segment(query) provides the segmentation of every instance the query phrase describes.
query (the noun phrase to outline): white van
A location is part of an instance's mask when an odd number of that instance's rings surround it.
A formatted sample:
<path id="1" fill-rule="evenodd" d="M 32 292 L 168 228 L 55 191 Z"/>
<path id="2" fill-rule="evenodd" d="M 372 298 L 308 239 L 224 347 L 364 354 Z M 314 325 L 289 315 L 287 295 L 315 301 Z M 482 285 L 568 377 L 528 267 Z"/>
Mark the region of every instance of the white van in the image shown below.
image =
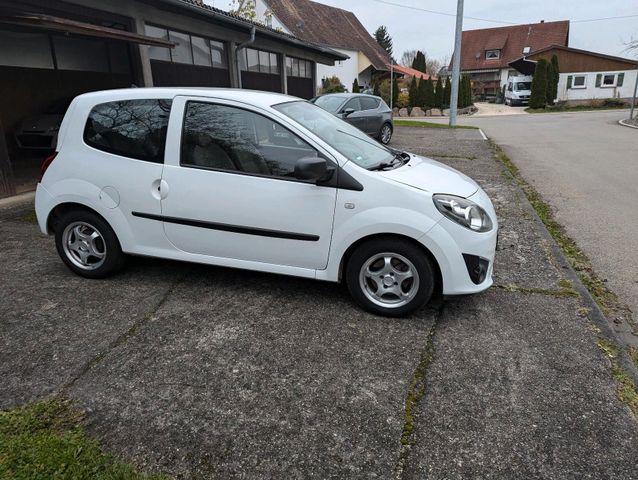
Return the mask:
<path id="1" fill-rule="evenodd" d="M 531 93 L 532 76 L 513 76 L 508 78 L 505 94 L 505 104 L 512 106 L 528 104 Z"/>

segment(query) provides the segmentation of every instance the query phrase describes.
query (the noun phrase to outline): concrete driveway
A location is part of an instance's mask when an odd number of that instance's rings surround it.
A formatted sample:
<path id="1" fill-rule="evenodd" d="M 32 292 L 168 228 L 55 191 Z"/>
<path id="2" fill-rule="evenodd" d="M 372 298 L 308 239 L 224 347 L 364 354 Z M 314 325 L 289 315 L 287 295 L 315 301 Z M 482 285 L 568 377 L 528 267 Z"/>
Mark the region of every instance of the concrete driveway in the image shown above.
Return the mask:
<path id="1" fill-rule="evenodd" d="M 56 255 L 52 239 L 39 236 L 30 206 L 0 211 L 0 409 L 55 395 L 67 396 L 86 411 L 87 429 L 107 450 L 150 471 L 162 471 L 184 479 L 329 479 L 374 478 L 385 479 L 638 478 L 638 423 L 628 407 L 618 399 L 608 359 L 596 345 L 607 324 L 586 312 L 589 305 L 570 285 L 571 275 L 525 198 L 494 160 L 491 150 L 476 130 L 397 129 L 393 146 L 433 156 L 475 177 L 492 197 L 501 223 L 495 287 L 480 295 L 438 301 L 407 319 L 376 318 L 355 307 L 342 286 L 280 276 L 139 258 L 131 260 L 124 273 L 103 281 L 89 281 L 70 274 Z"/>
<path id="2" fill-rule="evenodd" d="M 635 209 L 638 204 L 638 130 L 620 126 L 618 120 L 628 118 L 628 111 L 599 111 L 595 112 L 562 113 L 462 118 L 459 123 L 470 124 L 481 127 L 488 137 L 497 142 L 520 169 L 525 179 L 534 186 L 555 210 L 557 219 L 590 258 L 596 271 L 634 312 L 634 320 L 638 322 L 638 214 Z"/>

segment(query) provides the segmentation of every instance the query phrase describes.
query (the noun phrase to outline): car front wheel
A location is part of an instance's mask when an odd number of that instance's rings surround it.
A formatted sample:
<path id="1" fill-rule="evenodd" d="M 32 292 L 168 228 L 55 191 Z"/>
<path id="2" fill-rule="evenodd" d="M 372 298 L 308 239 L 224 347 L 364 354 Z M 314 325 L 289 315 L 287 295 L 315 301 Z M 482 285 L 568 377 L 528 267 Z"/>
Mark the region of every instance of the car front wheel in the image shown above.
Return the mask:
<path id="1" fill-rule="evenodd" d="M 358 247 L 351 256 L 346 268 L 346 281 L 352 297 L 361 307 L 375 314 L 398 317 L 408 315 L 428 302 L 432 296 L 435 279 L 433 268 L 428 258 L 420 248 L 407 240 L 388 237 L 367 242 Z"/>
<path id="2" fill-rule="evenodd" d="M 55 235 L 56 247 L 59 254 L 64 263 L 75 273 L 81 276 L 89 278 L 103 278 L 110 275 L 120 269 L 124 262 L 124 256 L 117 238 L 114 232 L 105 220 L 94 212 L 82 210 L 74 210 L 66 213 L 61 217 L 56 227 Z"/>
<path id="3" fill-rule="evenodd" d="M 391 125 L 389 123 L 385 123 L 381 128 L 378 139 L 385 145 L 387 145 L 390 141 L 392 137 L 393 130 Z"/>

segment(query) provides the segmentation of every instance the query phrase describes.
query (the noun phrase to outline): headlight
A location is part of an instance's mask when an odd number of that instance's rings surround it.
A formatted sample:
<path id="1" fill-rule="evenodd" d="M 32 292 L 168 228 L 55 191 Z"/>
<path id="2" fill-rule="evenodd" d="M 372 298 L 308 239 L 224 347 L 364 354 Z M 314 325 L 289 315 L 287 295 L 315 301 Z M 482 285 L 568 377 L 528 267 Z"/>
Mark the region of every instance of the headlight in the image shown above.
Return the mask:
<path id="1" fill-rule="evenodd" d="M 437 194 L 433 196 L 433 200 L 436 207 L 444 216 L 467 228 L 477 232 L 486 232 L 492 229 L 493 224 L 487 213 L 479 206 L 473 202 L 465 198 L 451 195 L 441 194 Z"/>

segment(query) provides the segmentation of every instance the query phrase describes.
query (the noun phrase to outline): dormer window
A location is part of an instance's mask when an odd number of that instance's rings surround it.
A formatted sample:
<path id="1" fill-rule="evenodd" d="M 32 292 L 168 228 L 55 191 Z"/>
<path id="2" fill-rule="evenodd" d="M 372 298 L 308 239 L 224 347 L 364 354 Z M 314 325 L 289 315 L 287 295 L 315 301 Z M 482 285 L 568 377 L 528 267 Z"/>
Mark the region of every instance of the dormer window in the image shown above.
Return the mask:
<path id="1" fill-rule="evenodd" d="M 485 55 L 486 60 L 499 59 L 500 59 L 500 55 L 501 53 L 500 49 L 492 49 L 490 50 L 486 50 Z"/>
<path id="2" fill-rule="evenodd" d="M 527 46 L 525 46 L 522 53 L 526 55 L 527 54 L 529 54 L 531 50 L 531 47 Z"/>

